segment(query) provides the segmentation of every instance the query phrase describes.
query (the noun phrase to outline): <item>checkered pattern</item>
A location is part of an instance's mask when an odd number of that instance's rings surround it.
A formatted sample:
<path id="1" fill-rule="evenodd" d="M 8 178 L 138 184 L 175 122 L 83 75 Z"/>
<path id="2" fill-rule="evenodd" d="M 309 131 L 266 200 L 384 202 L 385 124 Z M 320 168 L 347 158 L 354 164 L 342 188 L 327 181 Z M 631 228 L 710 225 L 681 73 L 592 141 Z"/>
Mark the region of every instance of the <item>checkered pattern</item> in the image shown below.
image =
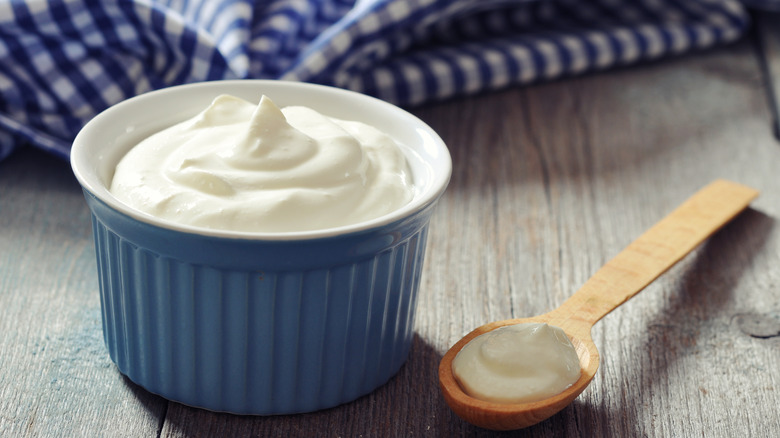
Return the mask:
<path id="1" fill-rule="evenodd" d="M 320 83 L 353 89 L 405 106 L 614 67 L 703 48 L 738 39 L 749 25 L 749 14 L 740 0 L 188 0 L 0 0 L 0 159 L 20 144 L 29 143 L 67 158 L 71 141 L 85 122 L 106 107 L 139 93 L 177 84 L 220 79 L 267 78 Z M 777 7 L 780 0 L 744 0 L 754 6 Z"/>

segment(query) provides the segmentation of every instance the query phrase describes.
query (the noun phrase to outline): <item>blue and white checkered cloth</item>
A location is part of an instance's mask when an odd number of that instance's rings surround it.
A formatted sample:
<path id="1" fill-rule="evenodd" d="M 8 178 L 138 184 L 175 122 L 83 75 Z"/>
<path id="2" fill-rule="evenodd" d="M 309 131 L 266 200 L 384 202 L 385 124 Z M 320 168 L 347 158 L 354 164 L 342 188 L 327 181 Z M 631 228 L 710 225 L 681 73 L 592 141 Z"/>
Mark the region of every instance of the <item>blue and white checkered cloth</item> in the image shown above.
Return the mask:
<path id="1" fill-rule="evenodd" d="M 182 83 L 234 78 L 270 78 L 321 83 L 355 90 L 406 106 L 624 65 L 730 42 L 742 36 L 750 25 L 746 4 L 777 6 L 778 0 L 273 0 L 0 0 L 0 159 L 20 144 L 31 144 L 67 158 L 71 141 L 85 122 L 110 105 L 143 92 Z"/>

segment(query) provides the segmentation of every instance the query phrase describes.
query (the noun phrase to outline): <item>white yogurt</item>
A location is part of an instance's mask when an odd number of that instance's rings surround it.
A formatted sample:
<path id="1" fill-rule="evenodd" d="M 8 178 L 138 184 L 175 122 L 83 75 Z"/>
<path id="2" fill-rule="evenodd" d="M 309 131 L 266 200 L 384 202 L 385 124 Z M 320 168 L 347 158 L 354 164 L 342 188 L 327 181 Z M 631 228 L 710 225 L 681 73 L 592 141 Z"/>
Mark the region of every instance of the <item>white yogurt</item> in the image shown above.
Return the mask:
<path id="1" fill-rule="evenodd" d="M 475 398 L 486 401 L 501 403 L 521 403 L 542 400 L 561 393 L 579 379 L 581 371 L 578 357 L 570 340 L 560 328 L 539 323 L 527 323 L 501 327 L 476 337 L 466 344 L 453 360 L 452 371 L 457 381 L 465 392 Z"/>
<path id="2" fill-rule="evenodd" d="M 249 232 L 292 232 L 318 230 L 354 224 L 383 216 L 410 202 L 413 196 L 411 176 L 405 156 L 393 139 L 373 127 L 357 122 L 332 119 L 306 107 L 287 107 L 281 110 L 265 95 L 257 106 L 234 96 L 222 95 L 197 116 L 153 135 L 132 148 L 116 167 L 110 190 L 118 199 L 145 213 L 181 224 L 207 228 Z"/>

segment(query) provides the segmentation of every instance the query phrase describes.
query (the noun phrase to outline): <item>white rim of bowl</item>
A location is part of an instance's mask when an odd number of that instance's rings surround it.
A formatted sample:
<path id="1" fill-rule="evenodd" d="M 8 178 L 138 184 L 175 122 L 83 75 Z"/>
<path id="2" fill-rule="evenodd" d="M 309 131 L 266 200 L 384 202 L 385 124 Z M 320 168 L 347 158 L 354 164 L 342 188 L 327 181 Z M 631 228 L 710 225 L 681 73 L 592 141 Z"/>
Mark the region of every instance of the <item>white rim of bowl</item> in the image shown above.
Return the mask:
<path id="1" fill-rule="evenodd" d="M 442 195 L 448 186 L 452 171 L 452 163 L 448 148 L 438 134 L 422 120 L 400 107 L 374 97 L 353 91 L 329 86 L 300 82 L 273 80 L 249 79 L 210 81 L 179 85 L 151 91 L 121 101 L 98 114 L 83 127 L 74 140 L 70 158 L 73 173 L 83 188 L 113 209 L 138 221 L 162 228 L 195 235 L 246 240 L 300 240 L 325 238 L 354 233 L 384 226 L 403 219 L 433 203 Z M 88 169 L 89 157 L 85 155 L 88 147 L 83 145 L 88 142 L 102 119 L 110 117 L 115 113 L 143 101 L 198 88 L 249 87 L 259 87 L 288 89 L 299 88 L 328 93 L 374 105 L 403 119 L 419 133 L 426 143 L 431 143 L 436 149 L 438 171 L 434 171 L 424 191 L 416 194 L 409 203 L 390 213 L 370 220 L 349 225 L 318 230 L 287 232 L 247 232 L 191 226 L 160 218 L 133 208 L 116 198 L 100 180 L 96 169 Z M 417 150 L 406 144 L 404 148 L 418 154 Z M 427 167 L 434 167 L 430 161 L 424 160 Z"/>

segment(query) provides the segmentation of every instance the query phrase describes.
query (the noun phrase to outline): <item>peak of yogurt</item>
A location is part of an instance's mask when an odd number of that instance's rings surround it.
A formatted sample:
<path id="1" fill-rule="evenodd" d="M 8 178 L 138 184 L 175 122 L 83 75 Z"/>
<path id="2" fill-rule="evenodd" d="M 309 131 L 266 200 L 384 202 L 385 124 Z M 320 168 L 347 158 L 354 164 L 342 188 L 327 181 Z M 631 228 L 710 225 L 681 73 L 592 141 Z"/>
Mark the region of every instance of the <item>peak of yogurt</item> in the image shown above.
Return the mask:
<path id="1" fill-rule="evenodd" d="M 312 231 L 354 224 L 382 216 L 407 204 L 413 197 L 411 176 L 405 156 L 393 139 L 369 125 L 327 117 L 309 108 L 297 106 L 280 109 L 270 98 L 263 96 L 257 105 L 233 96 L 221 95 L 195 117 L 152 135 L 131 149 L 117 166 L 110 190 L 122 202 L 151 215 L 182 224 L 213 229 L 262 233 Z"/>

